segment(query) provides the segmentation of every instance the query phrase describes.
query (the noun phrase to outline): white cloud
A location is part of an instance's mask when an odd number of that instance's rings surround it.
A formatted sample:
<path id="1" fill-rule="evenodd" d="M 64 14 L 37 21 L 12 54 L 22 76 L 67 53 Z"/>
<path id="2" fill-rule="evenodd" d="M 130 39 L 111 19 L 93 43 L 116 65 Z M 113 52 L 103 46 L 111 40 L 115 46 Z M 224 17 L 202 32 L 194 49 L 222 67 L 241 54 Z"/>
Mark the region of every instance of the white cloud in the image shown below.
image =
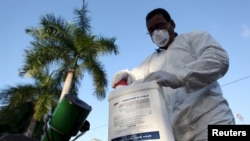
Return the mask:
<path id="1" fill-rule="evenodd" d="M 250 38 L 250 26 L 246 25 L 242 25 L 242 30 L 241 34 L 243 37 L 244 38 Z"/>

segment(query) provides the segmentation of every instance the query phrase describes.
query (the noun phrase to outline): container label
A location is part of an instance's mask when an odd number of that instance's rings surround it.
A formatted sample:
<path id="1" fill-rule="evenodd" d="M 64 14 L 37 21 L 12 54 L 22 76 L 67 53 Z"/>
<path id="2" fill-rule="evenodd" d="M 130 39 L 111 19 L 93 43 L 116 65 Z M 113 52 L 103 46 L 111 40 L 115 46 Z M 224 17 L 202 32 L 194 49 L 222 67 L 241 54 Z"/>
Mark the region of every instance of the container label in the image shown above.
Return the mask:
<path id="1" fill-rule="evenodd" d="M 151 132 L 137 133 L 138 134 L 128 135 L 124 136 L 115 138 L 110 141 L 133 141 L 137 140 L 135 141 L 147 140 L 160 139 L 160 136 L 159 131 L 153 131 Z"/>
<path id="2" fill-rule="evenodd" d="M 145 91 L 143 92 L 145 93 L 136 93 L 128 95 L 125 95 L 117 99 L 110 103 L 112 107 L 112 111 L 110 113 L 110 118 L 113 118 L 109 121 L 112 121 L 111 126 L 112 128 L 110 133 L 111 133 L 113 138 L 116 138 L 111 141 L 121 140 L 128 141 L 133 140 L 128 138 L 132 138 L 144 139 L 149 138 L 153 139 L 159 138 L 159 133 L 157 129 L 155 126 L 155 122 L 156 122 L 152 112 L 152 106 L 150 102 L 151 94 Z M 152 131 L 156 131 L 158 132 L 150 132 Z"/>
<path id="3" fill-rule="evenodd" d="M 137 85 L 127 86 L 127 89 L 122 89 L 112 92 L 109 98 L 109 122 L 108 137 L 108 141 L 143 141 L 147 140 L 162 141 L 174 141 L 174 139 L 171 124 L 165 102 L 162 96 L 162 89 L 155 82 L 153 83 L 144 84 L 141 86 Z"/>

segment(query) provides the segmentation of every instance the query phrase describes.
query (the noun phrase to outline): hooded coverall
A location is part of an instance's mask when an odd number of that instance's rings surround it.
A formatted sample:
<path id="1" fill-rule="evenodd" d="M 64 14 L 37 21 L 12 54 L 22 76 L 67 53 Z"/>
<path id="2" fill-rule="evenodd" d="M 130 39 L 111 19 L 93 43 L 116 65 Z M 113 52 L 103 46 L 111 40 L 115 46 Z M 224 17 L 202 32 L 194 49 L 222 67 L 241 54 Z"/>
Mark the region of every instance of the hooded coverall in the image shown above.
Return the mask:
<path id="1" fill-rule="evenodd" d="M 178 35 L 167 49 L 163 49 L 154 53 L 145 59 L 140 66 L 134 68 L 130 71 L 126 70 L 132 79 L 132 81 L 140 80 L 146 77 L 150 73 L 161 70 L 171 73 L 176 75 L 179 80 L 184 84 L 184 87 L 173 89 L 169 87 L 163 87 L 164 95 L 166 106 L 169 112 L 175 138 L 176 141 L 192 141 L 207 140 L 207 128 L 209 124 L 235 124 L 234 117 L 226 99 L 223 97 L 221 88 L 217 81 L 217 80 L 225 75 L 228 70 L 229 62 L 228 54 L 220 45 L 209 33 L 201 31 L 196 31 Z"/>

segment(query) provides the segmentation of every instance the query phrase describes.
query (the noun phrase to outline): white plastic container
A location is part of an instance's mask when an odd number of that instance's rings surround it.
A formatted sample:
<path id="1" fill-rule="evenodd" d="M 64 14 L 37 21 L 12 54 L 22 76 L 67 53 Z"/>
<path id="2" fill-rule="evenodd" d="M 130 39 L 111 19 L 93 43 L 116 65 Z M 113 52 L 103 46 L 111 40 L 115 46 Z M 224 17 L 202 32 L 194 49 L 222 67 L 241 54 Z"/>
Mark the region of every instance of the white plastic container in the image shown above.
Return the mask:
<path id="1" fill-rule="evenodd" d="M 174 141 L 173 133 L 172 130 L 167 110 L 163 99 L 161 87 L 154 81 L 152 82 L 135 84 L 121 87 L 116 89 L 109 94 L 109 130 L 108 141 L 141 141 L 145 140 L 160 141 Z"/>

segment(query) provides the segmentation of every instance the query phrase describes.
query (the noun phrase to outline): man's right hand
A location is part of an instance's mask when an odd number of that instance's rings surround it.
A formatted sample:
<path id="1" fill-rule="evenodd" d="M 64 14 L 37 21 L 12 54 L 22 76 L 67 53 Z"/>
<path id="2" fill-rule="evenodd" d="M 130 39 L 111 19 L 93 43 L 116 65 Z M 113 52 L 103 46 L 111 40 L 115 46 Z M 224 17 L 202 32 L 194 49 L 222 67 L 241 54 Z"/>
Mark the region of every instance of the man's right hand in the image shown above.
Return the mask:
<path id="1" fill-rule="evenodd" d="M 114 76 L 112 80 L 112 88 L 116 88 L 115 87 L 119 82 L 123 80 L 124 82 L 124 80 L 128 83 L 126 84 L 131 84 L 132 82 L 132 77 L 127 70 L 122 70 L 118 72 L 114 75 Z"/>

